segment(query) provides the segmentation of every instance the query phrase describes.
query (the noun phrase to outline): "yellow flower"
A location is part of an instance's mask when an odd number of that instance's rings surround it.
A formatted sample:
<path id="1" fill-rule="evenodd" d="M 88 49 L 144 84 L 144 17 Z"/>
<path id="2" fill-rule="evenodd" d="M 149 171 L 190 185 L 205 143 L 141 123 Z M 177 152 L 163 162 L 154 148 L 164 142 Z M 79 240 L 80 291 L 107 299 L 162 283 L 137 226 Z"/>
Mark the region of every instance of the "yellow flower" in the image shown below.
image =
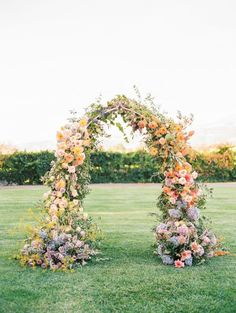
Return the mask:
<path id="1" fill-rule="evenodd" d="M 86 127 L 87 125 L 87 119 L 85 118 L 81 119 L 79 122 L 79 126 L 82 127 Z"/>
<path id="2" fill-rule="evenodd" d="M 62 179 L 60 179 L 56 184 L 56 189 L 59 190 L 66 187 L 64 186 L 66 185 L 64 180 Z"/>
<path id="3" fill-rule="evenodd" d="M 83 152 L 84 148 L 81 146 L 77 146 L 73 148 L 73 152 L 77 155 L 81 154 Z"/>
<path id="4" fill-rule="evenodd" d="M 63 134 L 61 132 L 57 132 L 57 139 L 58 141 L 62 141 L 64 138 Z"/>

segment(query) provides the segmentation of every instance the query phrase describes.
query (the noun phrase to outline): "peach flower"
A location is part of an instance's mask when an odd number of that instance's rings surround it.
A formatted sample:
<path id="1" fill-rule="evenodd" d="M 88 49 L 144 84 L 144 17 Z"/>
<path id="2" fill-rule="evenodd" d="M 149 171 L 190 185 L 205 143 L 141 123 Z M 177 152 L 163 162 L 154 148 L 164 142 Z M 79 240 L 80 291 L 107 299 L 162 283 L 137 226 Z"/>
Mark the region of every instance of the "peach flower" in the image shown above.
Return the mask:
<path id="1" fill-rule="evenodd" d="M 199 246 L 196 242 L 192 242 L 191 244 L 191 248 L 193 251 L 197 251 Z"/>
<path id="2" fill-rule="evenodd" d="M 192 253 L 191 252 L 190 250 L 186 250 L 182 252 L 181 255 L 181 261 L 185 261 L 185 260 L 190 258 Z"/>
<path id="3" fill-rule="evenodd" d="M 82 153 L 78 155 L 75 160 L 74 164 L 75 166 L 82 165 L 84 161 L 85 157 L 85 155 L 86 154 Z"/>
<path id="4" fill-rule="evenodd" d="M 185 266 L 184 264 L 185 263 L 180 260 L 176 260 L 175 263 L 175 267 L 177 268 L 181 268 Z"/>
<path id="5" fill-rule="evenodd" d="M 177 237 L 179 244 L 185 244 L 186 242 L 186 238 L 182 235 L 181 235 Z"/>
<path id="6" fill-rule="evenodd" d="M 148 126 L 149 128 L 154 129 L 157 127 L 157 123 L 153 121 L 149 123 Z"/>
<path id="7" fill-rule="evenodd" d="M 162 145 L 164 145 L 166 143 L 166 139 L 163 137 L 159 139 L 159 143 Z"/>
<path id="8" fill-rule="evenodd" d="M 147 123 L 145 120 L 140 120 L 138 123 L 138 127 L 141 128 L 145 128 Z"/>
<path id="9" fill-rule="evenodd" d="M 73 155 L 71 154 L 66 153 L 64 156 L 65 162 L 67 163 L 71 163 L 74 159 Z"/>
<path id="10" fill-rule="evenodd" d="M 149 155 L 156 156 L 158 152 L 157 148 L 153 147 L 151 147 L 149 151 L 150 153 L 151 154 Z"/>

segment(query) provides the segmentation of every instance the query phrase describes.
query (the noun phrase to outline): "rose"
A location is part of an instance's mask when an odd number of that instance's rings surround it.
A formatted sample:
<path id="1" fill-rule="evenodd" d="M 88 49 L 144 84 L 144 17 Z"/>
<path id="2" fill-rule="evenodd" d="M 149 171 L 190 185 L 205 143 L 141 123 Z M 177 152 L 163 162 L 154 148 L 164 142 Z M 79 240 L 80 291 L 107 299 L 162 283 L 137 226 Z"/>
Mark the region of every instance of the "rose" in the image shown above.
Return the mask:
<path id="1" fill-rule="evenodd" d="M 75 173 L 75 166 L 68 166 L 68 172 L 71 173 Z"/>

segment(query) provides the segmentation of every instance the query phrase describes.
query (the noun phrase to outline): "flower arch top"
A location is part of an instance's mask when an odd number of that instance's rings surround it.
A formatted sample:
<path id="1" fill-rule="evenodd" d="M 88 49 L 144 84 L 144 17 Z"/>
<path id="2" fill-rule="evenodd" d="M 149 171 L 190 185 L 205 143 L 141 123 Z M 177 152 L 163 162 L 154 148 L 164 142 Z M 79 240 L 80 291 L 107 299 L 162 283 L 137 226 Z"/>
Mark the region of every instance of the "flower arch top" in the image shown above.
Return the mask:
<path id="1" fill-rule="evenodd" d="M 186 159 L 191 149 L 187 140 L 194 134 L 185 130 L 191 120 L 179 116 L 179 121 L 175 122 L 170 118 L 159 112 L 152 106 L 144 105 L 135 100 L 129 99 L 124 96 L 118 96 L 104 105 L 97 103 L 93 104 L 87 111 L 85 116 L 80 119 L 73 117 L 57 134 L 57 140 L 56 161 L 52 163 L 52 167 L 43 180 L 51 188 L 44 196 L 42 222 L 34 228 L 23 249 L 20 256 L 22 263 L 32 266 L 38 265 L 44 268 L 59 269 L 73 268 L 80 264 L 85 264 L 96 252 L 96 245 L 100 236 L 100 231 L 96 225 L 83 210 L 83 200 L 89 189 L 89 154 L 96 148 L 99 137 L 104 134 L 104 124 L 113 124 L 118 114 L 122 117 L 125 123 L 132 127 L 133 133 L 137 131 L 142 132 L 149 153 L 160 161 L 162 165 L 160 170 L 164 175 L 162 191 L 157 204 L 162 213 L 161 222 L 155 229 L 157 241 L 157 252 L 165 264 L 175 264 L 176 267 L 180 267 L 201 261 L 208 257 L 212 256 L 216 243 L 215 235 L 205 227 L 199 213 L 199 208 L 204 206 L 205 196 L 200 187 L 195 181 L 197 174 Z M 121 124 L 116 125 L 122 130 Z"/>

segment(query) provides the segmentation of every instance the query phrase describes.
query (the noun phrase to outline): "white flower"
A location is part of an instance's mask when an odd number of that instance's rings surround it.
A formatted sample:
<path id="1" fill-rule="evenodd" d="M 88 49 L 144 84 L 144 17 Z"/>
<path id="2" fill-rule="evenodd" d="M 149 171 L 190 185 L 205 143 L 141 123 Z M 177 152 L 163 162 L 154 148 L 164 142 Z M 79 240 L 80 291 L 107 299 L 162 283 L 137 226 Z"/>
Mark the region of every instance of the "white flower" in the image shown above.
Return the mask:
<path id="1" fill-rule="evenodd" d="M 79 202 L 79 200 L 75 199 L 74 198 L 73 203 L 76 207 L 77 206 Z"/>
<path id="2" fill-rule="evenodd" d="M 179 173 L 180 176 L 183 177 L 187 174 L 187 172 L 184 168 L 183 170 L 180 170 Z"/>
<path id="3" fill-rule="evenodd" d="M 198 176 L 198 174 L 195 170 L 192 174 L 193 179 L 196 179 Z"/>
<path id="4" fill-rule="evenodd" d="M 178 180 L 180 184 L 185 185 L 186 183 L 186 179 L 183 177 L 182 177 Z"/>
<path id="5" fill-rule="evenodd" d="M 73 189 L 71 189 L 71 193 L 73 197 L 76 197 L 78 194 L 77 190 Z"/>
<path id="6" fill-rule="evenodd" d="M 75 166 L 68 166 L 68 172 L 71 173 L 75 173 Z"/>
<path id="7" fill-rule="evenodd" d="M 176 203 L 176 199 L 173 197 L 171 197 L 170 200 L 171 203 L 174 204 Z"/>
<path id="8" fill-rule="evenodd" d="M 190 202 L 192 201 L 193 197 L 189 195 L 188 194 L 185 198 L 185 201 L 189 203 Z"/>

